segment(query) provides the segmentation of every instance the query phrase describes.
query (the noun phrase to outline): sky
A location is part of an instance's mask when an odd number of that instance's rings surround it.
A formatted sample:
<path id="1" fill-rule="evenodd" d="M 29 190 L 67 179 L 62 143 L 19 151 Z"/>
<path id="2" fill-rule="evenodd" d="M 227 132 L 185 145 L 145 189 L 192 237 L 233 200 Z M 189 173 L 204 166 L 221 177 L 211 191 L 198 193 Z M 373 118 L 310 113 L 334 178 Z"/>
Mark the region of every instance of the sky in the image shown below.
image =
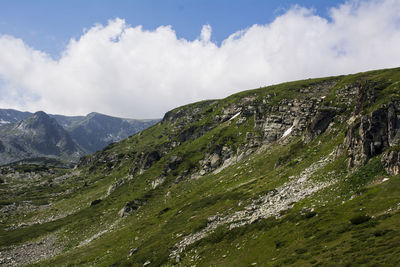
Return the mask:
<path id="1" fill-rule="evenodd" d="M 353 73 L 382 68 L 400 67 L 400 0 L 299 1 L 227 0 L 145 0 L 141 1 L 105 0 L 55 0 L 0 0 L 0 108 L 11 108 L 34 112 L 39 110 L 66 115 L 83 115 L 94 111 L 116 116 L 132 118 L 158 118 L 174 107 L 206 99 L 223 98 L 240 91 L 293 80 Z"/>

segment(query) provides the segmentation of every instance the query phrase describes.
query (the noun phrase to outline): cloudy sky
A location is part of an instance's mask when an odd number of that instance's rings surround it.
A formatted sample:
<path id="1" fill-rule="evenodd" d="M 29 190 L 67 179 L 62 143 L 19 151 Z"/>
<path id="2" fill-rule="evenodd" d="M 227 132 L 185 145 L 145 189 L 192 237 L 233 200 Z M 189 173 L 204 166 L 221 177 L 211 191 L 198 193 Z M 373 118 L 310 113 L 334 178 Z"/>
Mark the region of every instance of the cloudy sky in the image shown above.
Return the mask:
<path id="1" fill-rule="evenodd" d="M 351 73 L 375 69 L 400 66 L 400 0 L 338 1 L 277 1 L 237 0 L 191 1 L 187 0 L 107 1 L 43 1 L 1 0 L 0 5 L 0 108 L 12 108 L 31 111 L 43 110 L 49 113 L 72 115 L 82 115 L 94 111 L 117 116 L 136 118 L 148 118 L 161 117 L 167 111 L 177 106 L 204 99 L 222 98 L 239 91 L 292 80 Z"/>

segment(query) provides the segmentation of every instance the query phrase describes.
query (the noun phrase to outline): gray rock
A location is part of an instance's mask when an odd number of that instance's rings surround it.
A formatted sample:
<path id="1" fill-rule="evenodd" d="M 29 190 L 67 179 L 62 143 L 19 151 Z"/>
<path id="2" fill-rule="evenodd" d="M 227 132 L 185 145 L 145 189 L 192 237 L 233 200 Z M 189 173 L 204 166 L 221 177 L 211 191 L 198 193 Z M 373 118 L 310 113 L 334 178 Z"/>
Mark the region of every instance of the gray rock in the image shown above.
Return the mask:
<path id="1" fill-rule="evenodd" d="M 398 175 L 400 172 L 400 156 L 399 152 L 395 151 L 388 151 L 384 153 L 383 152 L 381 162 L 382 160 L 382 164 L 387 173 L 391 175 Z"/>
<path id="2" fill-rule="evenodd" d="M 134 248 L 130 250 L 128 255 L 129 257 L 133 255 L 138 252 L 138 248 Z"/>
<path id="3" fill-rule="evenodd" d="M 120 217 L 124 217 L 129 215 L 137 210 L 146 203 L 138 199 L 135 199 L 125 204 L 125 205 L 119 212 Z"/>

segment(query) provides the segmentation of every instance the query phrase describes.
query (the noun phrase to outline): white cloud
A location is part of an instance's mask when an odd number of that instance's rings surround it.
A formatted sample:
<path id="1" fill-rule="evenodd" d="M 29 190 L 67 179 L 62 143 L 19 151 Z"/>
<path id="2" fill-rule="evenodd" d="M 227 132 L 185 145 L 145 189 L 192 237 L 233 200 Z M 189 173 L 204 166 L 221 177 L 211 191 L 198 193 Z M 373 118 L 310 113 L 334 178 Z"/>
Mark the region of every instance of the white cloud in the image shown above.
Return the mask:
<path id="1" fill-rule="evenodd" d="M 204 25 L 197 40 L 178 39 L 171 26 L 162 26 L 153 31 L 144 31 L 141 26 L 133 27 L 121 19 L 110 20 L 107 25 L 97 25 L 85 31 L 79 40 L 72 39 L 60 58 L 56 61 L 44 53 L 29 47 L 21 40 L 10 36 L 0 36 L 0 95 L 0 106 L 34 111 L 41 110 L 52 113 L 75 114 L 85 114 L 92 111 L 121 116 L 138 118 L 159 117 L 168 110 L 177 106 L 204 99 L 224 97 L 235 92 L 284 81 L 348 73 L 388 67 L 397 67 L 400 63 L 400 2 L 396 0 L 380 1 L 352 1 L 330 10 L 330 21 L 318 16 L 313 11 L 296 6 L 267 25 L 254 25 L 231 35 L 219 45 L 212 42 L 210 25 Z"/>

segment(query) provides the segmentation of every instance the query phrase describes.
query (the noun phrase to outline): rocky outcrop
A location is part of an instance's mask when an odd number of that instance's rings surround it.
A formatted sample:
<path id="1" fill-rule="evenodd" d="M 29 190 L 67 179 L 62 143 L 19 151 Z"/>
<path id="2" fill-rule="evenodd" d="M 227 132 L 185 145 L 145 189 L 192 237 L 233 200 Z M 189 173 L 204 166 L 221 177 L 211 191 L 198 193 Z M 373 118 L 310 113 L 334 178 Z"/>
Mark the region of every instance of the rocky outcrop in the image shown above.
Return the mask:
<path id="1" fill-rule="evenodd" d="M 398 175 L 400 172 L 400 153 L 396 151 L 388 151 L 384 153 L 383 153 L 381 161 L 384 168 L 388 174 L 393 175 Z"/>
<path id="2" fill-rule="evenodd" d="M 125 204 L 125 206 L 121 209 L 119 213 L 120 217 L 124 217 L 127 216 L 132 213 L 139 209 L 139 208 L 145 204 L 145 202 L 139 199 L 135 199 Z"/>
<path id="3" fill-rule="evenodd" d="M 132 179 L 133 179 L 133 177 L 132 175 L 128 175 L 128 176 L 115 182 L 109 186 L 108 191 L 107 189 L 106 197 L 112 194 L 116 189 L 120 187 L 128 181 Z"/>
<path id="4" fill-rule="evenodd" d="M 309 125 L 309 130 L 312 136 L 313 137 L 317 136 L 321 134 L 328 128 L 329 124 L 333 121 L 336 114 L 336 110 L 332 108 L 324 108 L 320 109 L 312 120 L 310 126 Z"/>
<path id="5" fill-rule="evenodd" d="M 162 120 L 162 122 L 167 122 L 181 128 L 191 123 L 193 123 L 193 121 L 197 121 L 204 117 L 204 114 L 201 113 L 210 106 L 218 102 L 214 100 L 209 100 L 211 101 L 203 101 L 193 104 L 175 109 L 170 111 L 165 114 Z"/>
<path id="6" fill-rule="evenodd" d="M 363 165 L 372 157 L 381 153 L 388 148 L 398 145 L 400 134 L 400 102 L 394 102 L 383 106 L 367 115 L 362 116 L 361 118 L 350 126 L 344 142 L 347 147 L 349 158 L 349 167 L 355 167 Z M 390 156 L 385 156 L 386 159 L 393 161 L 394 159 L 394 155 Z M 391 166 L 394 162 L 385 164 Z"/>

